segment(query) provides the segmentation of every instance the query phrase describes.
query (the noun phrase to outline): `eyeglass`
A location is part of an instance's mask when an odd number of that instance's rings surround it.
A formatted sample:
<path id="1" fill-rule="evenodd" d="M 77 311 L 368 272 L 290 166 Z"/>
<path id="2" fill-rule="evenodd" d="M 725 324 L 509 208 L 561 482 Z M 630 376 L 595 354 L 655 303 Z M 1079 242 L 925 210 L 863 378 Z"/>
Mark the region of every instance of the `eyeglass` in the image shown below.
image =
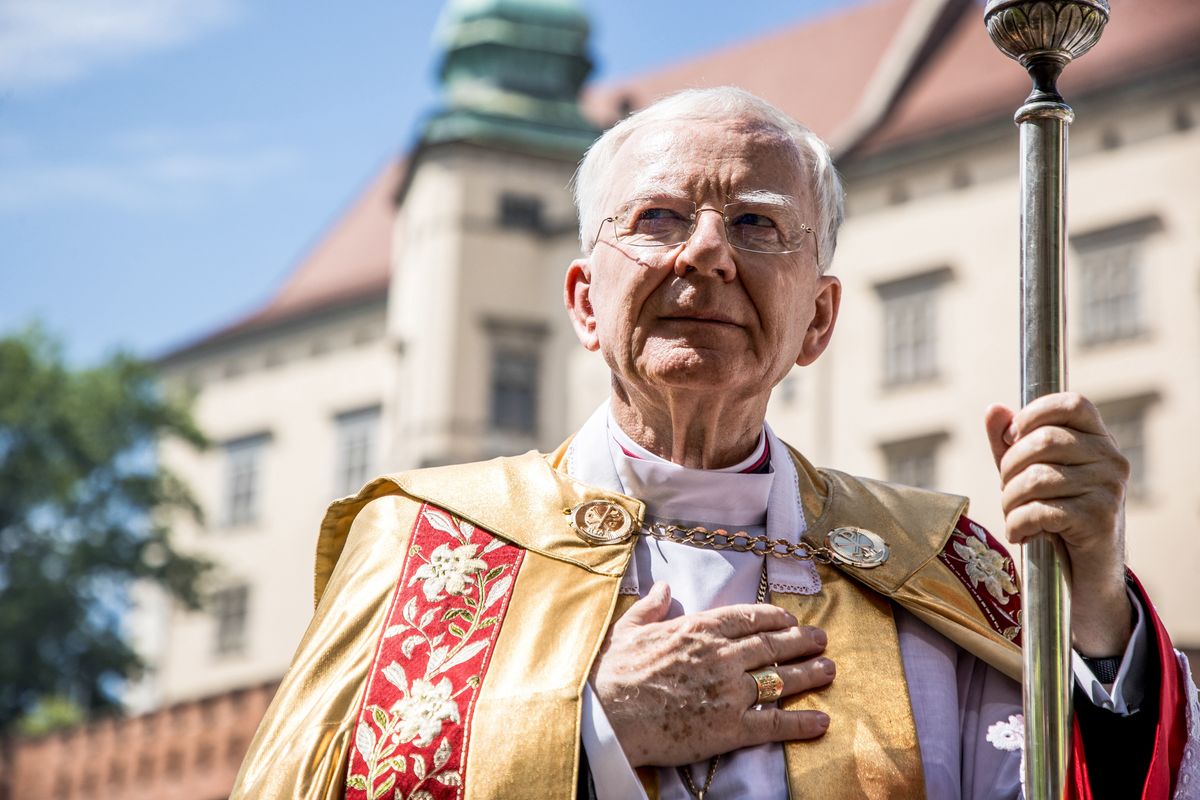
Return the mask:
<path id="1" fill-rule="evenodd" d="M 817 240 L 813 227 L 799 221 L 798 215 L 793 208 L 779 203 L 743 201 L 729 203 L 720 208 L 701 208 L 693 201 L 671 197 L 637 198 L 621 205 L 613 215 L 602 220 L 592 243 L 593 248 L 599 240 L 604 224 L 613 222 L 616 239 L 623 244 L 642 247 L 671 247 L 687 242 L 695 231 L 700 213 L 706 211 L 721 213 L 728 242 L 733 247 L 745 251 L 770 254 L 786 254 L 801 251 L 805 234 L 812 234 L 816 254 Z"/>

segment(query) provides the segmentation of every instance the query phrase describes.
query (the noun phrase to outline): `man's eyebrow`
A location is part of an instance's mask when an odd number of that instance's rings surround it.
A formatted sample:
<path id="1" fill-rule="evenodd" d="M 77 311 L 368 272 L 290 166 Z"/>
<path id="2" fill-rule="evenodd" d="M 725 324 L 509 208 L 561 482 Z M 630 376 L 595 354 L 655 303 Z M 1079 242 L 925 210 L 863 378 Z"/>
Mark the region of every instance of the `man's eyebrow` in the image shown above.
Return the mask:
<path id="1" fill-rule="evenodd" d="M 742 202 L 761 203 L 795 207 L 799 200 L 795 197 L 765 190 L 748 190 L 737 193 L 729 199 L 733 202 Z"/>
<path id="2" fill-rule="evenodd" d="M 664 181 L 652 180 L 646 182 L 637 184 L 632 197 L 644 197 L 665 196 L 683 198 L 688 197 L 687 192 L 678 186 Z"/>

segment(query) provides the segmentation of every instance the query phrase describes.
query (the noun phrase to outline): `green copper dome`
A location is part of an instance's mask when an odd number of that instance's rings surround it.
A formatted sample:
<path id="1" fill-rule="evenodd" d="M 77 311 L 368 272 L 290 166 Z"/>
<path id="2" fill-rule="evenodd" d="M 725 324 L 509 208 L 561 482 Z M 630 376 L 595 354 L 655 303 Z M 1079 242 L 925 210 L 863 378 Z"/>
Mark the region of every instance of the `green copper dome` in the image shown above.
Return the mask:
<path id="1" fill-rule="evenodd" d="M 443 23 L 478 16 L 497 14 L 508 14 L 514 16 L 540 16 L 571 22 L 587 27 L 587 17 L 576 0 L 448 0 L 443 12 Z"/>
<path id="2" fill-rule="evenodd" d="M 436 41 L 445 49 L 439 73 L 443 91 L 443 106 L 428 122 L 422 137 L 422 144 L 459 141 L 511 146 L 557 155 L 578 156 L 599 133 L 583 117 L 578 104 L 579 92 L 593 64 L 587 54 L 588 19 L 574 0 L 450 0 L 443 12 Z"/>

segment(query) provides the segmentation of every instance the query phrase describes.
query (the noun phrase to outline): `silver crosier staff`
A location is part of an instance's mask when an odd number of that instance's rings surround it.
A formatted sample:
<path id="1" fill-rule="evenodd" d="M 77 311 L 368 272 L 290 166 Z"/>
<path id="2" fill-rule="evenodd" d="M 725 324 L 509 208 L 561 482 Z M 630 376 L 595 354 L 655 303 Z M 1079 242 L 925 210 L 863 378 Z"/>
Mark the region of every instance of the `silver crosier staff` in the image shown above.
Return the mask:
<path id="1" fill-rule="evenodd" d="M 1033 81 L 1033 91 L 1014 116 L 1020 132 L 1021 196 L 1021 401 L 1023 406 L 1040 396 L 1066 389 L 1066 364 L 1064 298 L 1067 131 L 1074 114 L 1057 90 L 1056 81 L 1067 64 L 1097 43 L 1109 17 L 1109 0 L 988 0 L 984 17 L 990 38 L 999 49 L 1025 67 Z M 1024 546 L 1023 571 L 1023 699 L 1025 722 L 1025 796 L 1030 800 L 1062 800 L 1066 786 L 1071 727 L 1070 604 L 1060 543 L 1041 535 Z"/>

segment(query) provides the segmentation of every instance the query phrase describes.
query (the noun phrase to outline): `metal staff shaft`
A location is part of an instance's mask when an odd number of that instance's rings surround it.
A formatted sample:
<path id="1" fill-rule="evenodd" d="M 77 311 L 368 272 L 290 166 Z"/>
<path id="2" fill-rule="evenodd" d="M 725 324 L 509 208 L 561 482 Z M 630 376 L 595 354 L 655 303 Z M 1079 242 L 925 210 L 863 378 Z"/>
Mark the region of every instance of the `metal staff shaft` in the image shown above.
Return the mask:
<path id="1" fill-rule="evenodd" d="M 1074 115 L 1065 103 L 1041 101 L 1025 104 L 1017 114 L 1020 131 L 1022 173 L 1021 252 L 1021 396 L 1022 406 L 1044 395 L 1066 389 L 1065 315 L 1065 239 L 1067 127 Z M 1062 799 L 1066 785 L 1071 714 L 1070 635 L 1070 601 L 1059 541 L 1043 535 L 1025 545 L 1022 574 L 1024 588 L 1023 621 L 1023 702 L 1025 713 L 1025 789 L 1028 800 Z"/>
<path id="2" fill-rule="evenodd" d="M 1074 115 L 1057 90 L 1056 81 L 1066 64 L 1096 44 L 1108 19 L 1108 0 L 989 0 L 985 13 L 988 32 L 999 49 L 1025 66 L 1034 83 L 1033 92 L 1016 114 L 1021 144 L 1021 404 L 1066 388 L 1066 354 L 1064 301 L 1067 129 Z M 1023 699 L 1025 714 L 1025 796 L 1030 800 L 1062 800 L 1066 791 L 1071 723 L 1070 606 L 1064 555 L 1058 540 L 1042 535 L 1025 545 L 1023 564 Z"/>

